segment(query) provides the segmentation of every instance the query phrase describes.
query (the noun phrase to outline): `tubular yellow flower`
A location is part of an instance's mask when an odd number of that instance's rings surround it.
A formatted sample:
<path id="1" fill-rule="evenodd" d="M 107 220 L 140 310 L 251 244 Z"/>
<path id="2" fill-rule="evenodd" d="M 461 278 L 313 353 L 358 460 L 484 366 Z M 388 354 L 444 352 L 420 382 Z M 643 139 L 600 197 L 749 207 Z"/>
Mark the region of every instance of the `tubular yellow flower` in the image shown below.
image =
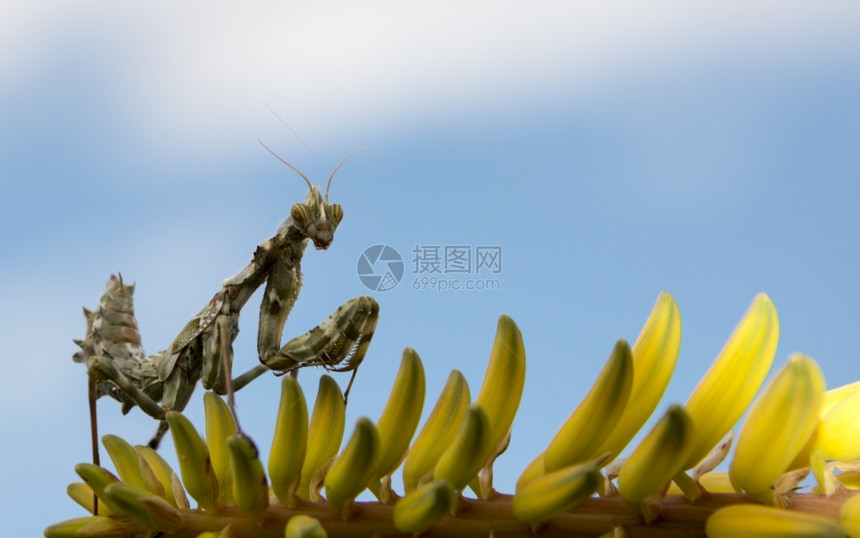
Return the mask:
<path id="1" fill-rule="evenodd" d="M 177 508 L 188 508 L 189 504 L 184 491 L 176 474 L 166 461 L 152 448 L 145 446 L 136 446 L 135 449 L 147 463 L 157 479 L 162 486 L 164 494 L 164 498 L 173 506 Z"/>
<path id="2" fill-rule="evenodd" d="M 160 496 L 164 496 L 164 489 L 147 463 L 131 445 L 116 435 L 106 435 L 101 439 L 104 445 L 121 481 L 147 490 Z"/>
<path id="3" fill-rule="evenodd" d="M 711 367 L 687 401 L 685 408 L 696 428 L 696 436 L 688 459 L 680 469 L 688 469 L 696 465 L 724 436 L 748 407 L 768 373 L 775 354 L 779 333 L 779 324 L 775 307 L 766 294 L 758 294 L 742 320 Z"/>
<path id="4" fill-rule="evenodd" d="M 451 483 L 456 491 L 461 491 L 479 472 L 484 462 L 481 457 L 488 451 L 490 439 L 490 431 L 489 420 L 485 412 L 480 406 L 474 405 L 468 411 L 460 426 L 460 430 L 440 458 L 433 472 L 434 480 L 446 480 Z"/>
<path id="5" fill-rule="evenodd" d="M 544 475 L 545 473 L 545 469 L 544 462 L 545 452 L 542 452 L 523 470 L 519 477 L 515 486 L 515 491 L 520 491 L 521 488 L 531 481 Z"/>
<path id="6" fill-rule="evenodd" d="M 227 442 L 230 453 L 230 466 L 233 484 L 233 492 L 236 506 L 253 519 L 261 522 L 264 511 L 268 508 L 268 485 L 263 468 L 258 456 L 258 449 L 247 437 L 233 436 Z"/>
<path id="7" fill-rule="evenodd" d="M 840 522 L 844 531 L 848 534 L 849 538 L 860 538 L 860 494 L 856 494 L 845 502 L 840 509 Z"/>
<path id="8" fill-rule="evenodd" d="M 730 481 L 728 472 L 724 471 L 707 472 L 699 477 L 698 481 L 705 491 L 712 493 L 735 493 L 735 490 Z M 684 492 L 673 482 L 672 482 L 667 493 L 669 495 L 675 494 L 680 495 Z"/>
<path id="9" fill-rule="evenodd" d="M 112 503 L 111 499 L 104 498 L 104 489 L 109 485 L 115 483 L 119 483 L 119 479 L 110 472 L 95 465 L 86 463 L 82 463 L 75 466 L 75 472 L 83 479 L 85 483 L 99 498 L 99 507 L 103 504 L 107 506 L 110 512 L 116 514 L 122 512 L 122 508 Z"/>
<path id="10" fill-rule="evenodd" d="M 295 377 L 285 376 L 282 382 L 281 394 L 274 435 L 268 461 L 268 469 L 273 491 L 278 499 L 289 507 L 293 506 L 295 493 L 301 478 L 301 470 L 305 458 L 308 441 L 308 414 L 304 395 Z"/>
<path id="11" fill-rule="evenodd" d="M 336 382 L 329 375 L 324 375 L 320 378 L 318 391 L 309 426 L 306 456 L 301 471 L 301 482 L 297 493 L 302 499 L 316 501 L 320 500 L 318 492 L 322 484 L 321 471 L 337 452 L 342 440 L 345 427 L 345 409 L 342 392 Z"/>
<path id="12" fill-rule="evenodd" d="M 119 482 L 106 486 L 103 492 L 105 499 L 110 499 L 111 505 L 121 508 L 121 514 L 146 527 L 154 529 L 159 529 L 166 532 L 175 532 L 181 524 L 181 516 L 177 509 L 171 506 L 162 498 L 143 488 Z"/>
<path id="13" fill-rule="evenodd" d="M 544 457 L 544 472 L 549 473 L 599 456 L 597 450 L 611 432 L 627 404 L 634 377 L 634 369 L 630 349 L 626 341 L 620 340 L 614 348 L 596 382 L 577 408 L 571 415 L 547 447 Z"/>
<path id="14" fill-rule="evenodd" d="M 236 427 L 228 407 L 220 397 L 214 393 L 207 391 L 204 396 L 206 443 L 212 465 L 212 469 L 218 482 L 218 500 L 224 505 L 233 505 L 232 478 L 230 467 L 230 455 L 227 445 L 227 439 L 236 435 Z"/>
<path id="15" fill-rule="evenodd" d="M 491 429 L 490 444 L 493 450 L 500 444 L 509 431 L 519 405 L 525 378 L 525 352 L 520 331 L 510 316 L 501 315 L 499 319 L 494 343 L 483 383 L 475 402 L 485 410 L 490 421 Z"/>
<path id="16" fill-rule="evenodd" d="M 190 421 L 179 413 L 171 411 L 166 416 L 178 458 L 182 480 L 189 495 L 194 498 L 202 509 L 208 512 L 216 511 L 216 502 L 218 495 L 218 483 L 212 468 L 208 450 L 204 442 Z"/>
<path id="17" fill-rule="evenodd" d="M 825 491 L 826 495 L 831 495 L 835 491 L 837 484 L 835 478 L 825 479 L 825 466 L 827 461 L 838 461 L 845 462 L 860 459 L 860 391 L 856 391 L 836 405 L 822 418 L 818 426 L 816 440 L 810 460 L 812 470 L 821 488 Z"/>
<path id="18" fill-rule="evenodd" d="M 854 464 L 854 470 L 843 470 L 837 477 L 839 481 L 846 489 L 853 490 L 860 490 L 860 464 Z"/>
<path id="19" fill-rule="evenodd" d="M 658 505 L 669 482 L 681 469 L 691 452 L 695 435 L 695 428 L 685 409 L 677 405 L 672 405 L 621 466 L 617 480 L 619 493 L 626 503 L 642 512 L 647 522 L 653 520 L 658 514 Z"/>
<path id="20" fill-rule="evenodd" d="M 70 498 L 85 509 L 92 514 L 93 512 L 93 497 L 94 493 L 91 487 L 84 483 L 78 482 L 69 484 L 66 491 Z M 105 516 L 110 515 L 113 513 L 104 503 L 99 503 L 99 515 Z"/>
<path id="21" fill-rule="evenodd" d="M 353 434 L 342 453 L 334 460 L 325 477 L 325 491 L 328 502 L 346 518 L 354 499 L 367 485 L 375 470 L 380 448 L 379 435 L 374 424 L 368 418 L 360 418 L 357 423 Z"/>
<path id="22" fill-rule="evenodd" d="M 673 373 L 679 353 L 681 341 L 681 319 L 678 307 L 672 295 L 666 292 L 661 292 L 631 351 L 634 371 L 633 381 L 628 402 L 621 416 L 616 422 L 609 436 L 594 453 L 599 454 L 611 453 L 611 458 L 605 464 L 617 457 L 653 413 L 662 397 Z"/>
<path id="23" fill-rule="evenodd" d="M 824 402 L 822 409 L 822 414 L 825 414 L 836 405 L 853 394 L 860 391 L 860 381 L 855 381 L 855 382 L 831 389 L 826 392 Z"/>
<path id="24" fill-rule="evenodd" d="M 855 392 L 860 392 L 860 381 L 859 381 L 825 391 L 824 399 L 820 414 L 820 419 L 828 414 L 830 410 Z M 818 428 L 816 428 L 804 447 L 795 458 L 789 468 L 797 469 L 810 466 L 810 457 L 818 436 Z"/>
<path id="25" fill-rule="evenodd" d="M 719 509 L 711 515 L 706 524 L 706 533 L 709 538 L 739 538 L 743 537 L 776 538 L 840 538 L 844 537 L 840 524 L 835 520 L 825 516 L 752 504 L 740 504 Z"/>
<path id="26" fill-rule="evenodd" d="M 457 500 L 457 495 L 451 483 L 446 480 L 435 480 L 416 489 L 397 501 L 393 513 L 393 521 L 396 528 L 403 533 L 418 534 L 430 528 L 452 510 Z"/>
<path id="27" fill-rule="evenodd" d="M 529 482 L 517 491 L 512 502 L 512 510 L 515 518 L 527 524 L 534 525 L 547 520 L 569 510 L 589 497 L 596 491 L 602 480 L 602 476 L 596 464 L 591 462 L 566 467 L 546 474 Z"/>
<path id="28" fill-rule="evenodd" d="M 475 403 L 483 408 L 489 418 L 491 431 L 488 451 L 484 458 L 489 466 L 498 453 L 503 449 L 521 398 L 525 379 L 526 356 L 521 334 L 513 319 L 503 314 L 499 319 L 494 343 L 482 386 L 476 399 Z M 488 496 L 491 488 L 489 484 L 481 483 L 473 487 L 482 499 Z"/>
<path id="29" fill-rule="evenodd" d="M 45 538 L 80 538 L 84 537 L 95 538 L 112 538 L 122 536 L 130 536 L 139 530 L 137 524 L 127 520 L 119 520 L 102 515 L 72 519 L 47 527 L 45 533 Z"/>
<path id="30" fill-rule="evenodd" d="M 815 361 L 803 355 L 793 355 L 785 366 L 770 383 L 752 408 L 739 436 L 729 473 L 731 482 L 738 491 L 744 491 L 766 505 L 781 501 L 774 498 L 773 485 L 784 472 L 815 429 L 823 400 L 825 385 L 824 376 Z"/>
<path id="31" fill-rule="evenodd" d="M 417 353 L 412 348 L 406 348 L 403 353 L 400 367 L 387 403 L 377 424 L 380 440 L 380 452 L 376 476 L 380 478 L 391 474 L 401 463 L 420 419 L 423 407 L 425 392 L 425 382 L 423 366 Z"/>
<path id="32" fill-rule="evenodd" d="M 328 535 L 325 529 L 318 520 L 312 517 L 300 514 L 292 517 L 287 524 L 285 531 L 285 538 L 327 538 Z"/>
<path id="33" fill-rule="evenodd" d="M 442 454 L 457 434 L 470 403 L 470 393 L 468 384 L 462 374 L 455 369 L 450 375 L 434 407 L 414 442 L 405 459 L 402 474 L 405 489 L 408 494 L 417 488 L 421 479 L 431 472 Z"/>

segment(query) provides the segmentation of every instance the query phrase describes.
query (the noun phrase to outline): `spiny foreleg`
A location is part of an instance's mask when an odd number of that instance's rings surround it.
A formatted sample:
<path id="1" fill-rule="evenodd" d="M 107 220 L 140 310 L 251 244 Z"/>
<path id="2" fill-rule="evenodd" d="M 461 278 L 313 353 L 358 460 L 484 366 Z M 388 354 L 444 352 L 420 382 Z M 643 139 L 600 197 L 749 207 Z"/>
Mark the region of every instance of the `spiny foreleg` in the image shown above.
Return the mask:
<path id="1" fill-rule="evenodd" d="M 224 292 L 219 312 L 215 317 L 213 322 L 203 331 L 199 335 L 194 343 L 199 344 L 199 360 L 195 361 L 201 365 L 201 374 L 200 378 L 205 389 L 211 390 L 220 395 L 227 395 L 228 406 L 239 434 L 242 433 L 235 407 L 234 393 L 242 388 L 255 378 L 270 370 L 264 366 L 258 365 L 235 379 L 232 378 L 233 353 L 233 344 L 239 332 L 238 321 L 240 312 L 232 310 L 230 294 Z M 188 346 L 185 350 L 193 350 L 194 346 Z"/>
<path id="2" fill-rule="evenodd" d="M 297 298 L 301 285 L 301 279 L 300 266 L 285 256 L 280 256 L 272 264 L 261 304 L 260 310 L 257 345 L 260 361 L 268 366 L 271 356 L 276 355 L 280 347 L 281 338 L 286 320 Z"/>
<path id="3" fill-rule="evenodd" d="M 372 298 L 367 296 L 361 296 L 352 299 L 341 306 L 319 325 L 310 331 L 291 340 L 279 350 L 267 354 L 263 361 L 266 366 L 282 373 L 294 371 L 302 367 L 317 365 L 336 372 L 352 371 L 353 373 L 344 395 L 346 401 L 358 368 L 367 352 L 377 324 L 379 309 L 378 303 Z"/>

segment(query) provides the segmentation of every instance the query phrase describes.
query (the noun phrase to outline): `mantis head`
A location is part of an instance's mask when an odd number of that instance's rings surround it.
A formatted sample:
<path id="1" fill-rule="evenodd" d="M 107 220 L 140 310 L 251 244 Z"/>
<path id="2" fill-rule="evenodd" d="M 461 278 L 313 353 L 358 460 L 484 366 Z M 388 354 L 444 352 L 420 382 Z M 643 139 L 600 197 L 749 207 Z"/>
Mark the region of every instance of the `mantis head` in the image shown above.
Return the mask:
<path id="1" fill-rule="evenodd" d="M 294 204 L 291 209 L 291 214 L 294 226 L 306 237 L 312 241 L 315 248 L 325 250 L 331 244 L 335 230 L 343 217 L 343 210 L 340 204 L 334 203 L 329 205 L 327 193 L 325 197 L 321 196 L 319 186 L 309 184 L 309 190 L 304 202 Z"/>
<path id="2" fill-rule="evenodd" d="M 260 141 L 260 144 L 282 162 L 302 177 L 310 188 L 304 201 L 293 205 L 290 212 L 293 226 L 305 237 L 311 240 L 317 249 L 325 250 L 332 242 L 335 230 L 343 217 L 343 210 L 341 205 L 336 203 L 329 203 L 328 194 L 333 178 L 341 166 L 356 152 L 363 148 L 358 148 L 345 157 L 332 172 L 328 180 L 325 195 L 321 194 L 318 186 L 312 185 L 304 174 L 276 154 Z"/>

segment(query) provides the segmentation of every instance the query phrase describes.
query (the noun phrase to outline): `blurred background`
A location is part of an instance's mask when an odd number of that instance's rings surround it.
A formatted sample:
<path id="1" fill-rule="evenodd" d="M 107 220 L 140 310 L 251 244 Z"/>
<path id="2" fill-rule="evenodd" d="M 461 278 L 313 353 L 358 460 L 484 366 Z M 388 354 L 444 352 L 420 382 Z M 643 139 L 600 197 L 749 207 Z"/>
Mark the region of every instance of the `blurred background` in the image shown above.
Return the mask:
<path id="1" fill-rule="evenodd" d="M 860 355 L 856 342 L 860 320 L 860 6 L 853 1 L 688 3 L 684 2 L 461 3 L 333 2 L 163 2 L 47 1 L 0 6 L 0 245 L 0 341 L 3 347 L 3 503 L 9 535 L 38 536 L 46 525 L 85 514 L 64 493 L 76 463 L 90 460 L 85 367 L 70 360 L 85 329 L 81 306 L 95 307 L 111 272 L 136 283 L 136 313 L 147 352 L 163 349 L 230 276 L 242 268 L 306 193 L 305 182 L 258 146 L 258 137 L 315 182 L 324 184 L 333 166 L 355 147 L 366 146 L 338 172 L 329 197 L 344 206 L 344 219 L 328 251 L 307 250 L 304 260 L 304 287 L 286 326 L 284 341 L 311 329 L 349 298 L 370 293 L 381 305 L 380 323 L 349 398 L 346 437 L 359 417 L 379 418 L 405 346 L 421 355 L 427 375 L 426 417 L 452 368 L 462 370 L 477 395 L 500 313 L 520 324 L 528 355 L 528 376 L 509 451 L 496 463 L 496 489 L 511 493 L 518 474 L 545 446 L 591 386 L 617 339 L 635 340 L 660 290 L 672 292 L 682 312 L 683 340 L 675 375 L 656 416 L 671 402 L 684 403 L 758 292 L 768 293 L 780 313 L 781 335 L 773 372 L 798 350 L 818 360 L 831 388 L 860 378 Z M 236 395 L 240 417 L 267 459 L 281 381 L 269 374 Z M 373 292 L 359 279 L 358 262 L 366 248 L 387 244 L 403 259 L 403 274 L 392 289 Z M 115 401 L 99 401 L 100 433 L 116 433 L 132 443 L 146 443 L 157 423 L 137 409 L 122 417 Z M 236 370 L 254 366 L 258 295 L 246 307 L 236 348 Z M 321 369 L 307 368 L 298 377 L 312 403 Z M 202 389 L 198 389 L 186 411 L 202 427 Z M 479 246 L 499 253 L 498 267 L 478 266 Z M 459 261 L 445 268 L 446 252 L 472 255 L 468 269 Z M 435 252 L 442 263 L 437 274 L 421 263 Z M 160 453 L 175 462 L 169 435 Z M 376 262 L 372 274 L 383 275 L 388 264 Z"/>

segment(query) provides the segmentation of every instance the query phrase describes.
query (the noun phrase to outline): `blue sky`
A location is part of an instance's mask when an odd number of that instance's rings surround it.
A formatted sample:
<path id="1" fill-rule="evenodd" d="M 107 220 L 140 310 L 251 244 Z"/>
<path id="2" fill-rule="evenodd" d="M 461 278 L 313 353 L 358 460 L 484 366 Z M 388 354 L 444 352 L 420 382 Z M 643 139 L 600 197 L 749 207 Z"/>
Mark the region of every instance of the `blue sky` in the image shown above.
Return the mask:
<path id="1" fill-rule="evenodd" d="M 371 293 L 381 304 L 380 324 L 349 401 L 347 436 L 358 416 L 379 417 L 405 346 L 419 351 L 428 379 L 426 414 L 452 368 L 461 369 L 477 394 L 499 314 L 510 314 L 522 329 L 530 367 L 510 449 L 495 467 L 498 489 L 510 492 L 520 470 L 540 452 L 589 388 L 618 338 L 635 339 L 660 290 L 671 291 L 680 306 L 684 332 L 679 364 L 663 403 L 684 402 L 758 292 L 769 293 L 781 316 L 777 368 L 796 350 L 817 359 L 831 387 L 860 379 L 860 358 L 855 341 L 860 321 L 860 57 L 860 8 L 853 2 L 682 3 L 584 2 L 542 6 L 504 2 L 420 6 L 398 3 L 246 3 L 242 7 L 198 2 L 169 5 L 94 1 L 4 5 L 0 26 L 0 168 L 3 262 L 0 266 L 0 335 L 6 354 L 0 404 L 6 438 L 3 480 L 15 535 L 35 535 L 48 524 L 84 514 L 64 493 L 76 463 L 89 460 L 85 369 L 69 360 L 85 327 L 80 307 L 95 305 L 111 272 L 137 283 L 137 315 L 147 352 L 160 350 L 274 231 L 306 190 L 303 181 L 260 148 L 258 137 L 319 184 L 352 148 L 367 146 L 341 169 L 330 194 L 346 215 L 330 249 L 306 253 L 304 289 L 287 323 L 285 339 L 312 328 L 349 297 Z M 498 246 L 503 259 L 496 290 L 418 291 L 412 251 L 417 246 Z M 268 375 L 237 395 L 243 425 L 264 450 L 272 434 L 280 381 Z M 360 283 L 355 268 L 362 250 L 377 243 L 393 246 L 405 258 L 405 278 L 391 291 L 374 294 Z M 137 410 L 123 418 L 113 401 L 99 404 L 101 430 L 142 444 L 156 424 Z M 255 365 L 254 324 L 258 299 L 251 299 L 237 344 L 237 368 Z M 320 371 L 306 370 L 299 377 L 311 402 Z M 202 390 L 193 396 L 188 413 L 200 421 Z M 29 520 L 38 497 L 42 521 Z M 169 441 L 161 452 L 173 458 Z"/>

